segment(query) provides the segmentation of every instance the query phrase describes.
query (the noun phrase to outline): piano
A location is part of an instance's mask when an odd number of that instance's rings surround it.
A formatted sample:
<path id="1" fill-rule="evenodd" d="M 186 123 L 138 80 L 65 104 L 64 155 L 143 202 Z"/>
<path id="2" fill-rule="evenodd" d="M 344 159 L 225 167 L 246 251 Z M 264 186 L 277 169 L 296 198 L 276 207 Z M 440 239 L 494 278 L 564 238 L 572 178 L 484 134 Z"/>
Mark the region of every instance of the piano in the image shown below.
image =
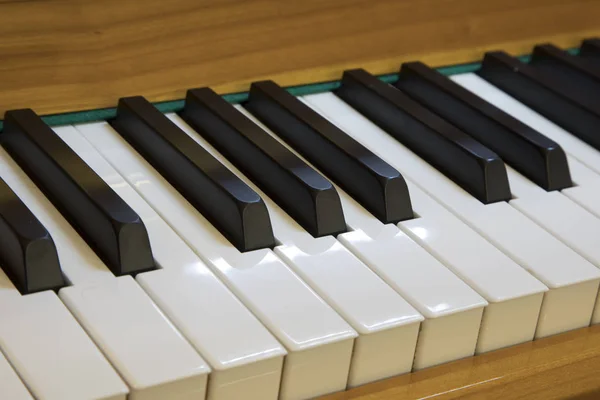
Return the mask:
<path id="1" fill-rule="evenodd" d="M 228 400 L 529 398 L 533 399 L 600 398 L 600 105 L 600 3 L 595 1 L 486 1 L 449 0 L 280 2 L 270 1 L 0 1 L 0 400 Z"/>

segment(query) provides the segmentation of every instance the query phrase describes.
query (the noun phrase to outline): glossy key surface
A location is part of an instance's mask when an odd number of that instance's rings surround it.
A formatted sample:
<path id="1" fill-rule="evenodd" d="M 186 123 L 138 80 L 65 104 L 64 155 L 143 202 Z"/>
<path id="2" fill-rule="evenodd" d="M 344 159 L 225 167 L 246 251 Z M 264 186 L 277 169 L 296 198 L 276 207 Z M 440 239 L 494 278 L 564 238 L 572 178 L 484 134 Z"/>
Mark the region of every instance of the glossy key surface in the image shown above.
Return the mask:
<path id="1" fill-rule="evenodd" d="M 477 141 L 437 116 L 399 90 L 381 81 L 363 69 L 344 71 L 341 87 L 336 91 L 337 95 L 396 139 L 408 147 L 482 202 L 486 204 L 509 199 L 511 196 L 504 164 L 496 154 Z"/>
<path id="2" fill-rule="evenodd" d="M 271 225 L 266 207 L 258 195 L 191 139 L 143 97 L 120 98 L 116 119 L 110 122 L 114 129 L 118 132 L 182 194 L 199 211 L 226 237 L 241 251 L 246 251 L 275 246 Z"/>
<path id="3" fill-rule="evenodd" d="M 258 185 L 312 235 L 317 237 L 340 233 L 347 230 L 338 194 L 330 182 L 287 149 L 276 140 L 209 88 L 188 90 L 185 107 L 181 115 L 190 125 Z"/>
<path id="4" fill-rule="evenodd" d="M 0 238 L 0 263 L 1 267 L 21 292 L 25 294 L 46 290 L 52 290 L 60 288 L 65 284 L 62 274 L 55 246 L 50 234 L 36 217 L 2 179 L 0 179 Z"/>
<path id="5" fill-rule="evenodd" d="M 414 217 L 406 184 L 400 173 L 353 139 L 348 137 L 325 118 L 316 113 L 303 103 L 272 81 L 252 83 L 248 101 L 244 106 L 266 126 L 352 196 L 379 219 L 384 222 L 396 222 Z"/>
<path id="6" fill-rule="evenodd" d="M 12 157 L 85 240 L 89 245 L 116 275 L 131 274 L 153 269 L 154 263 L 146 230 L 139 216 L 74 153 L 31 109 L 7 111 L 4 122 L 4 130 L 0 137 L 0 142 Z"/>
<path id="7" fill-rule="evenodd" d="M 561 147 L 555 142 L 475 95 L 433 69 L 420 62 L 415 62 L 402 65 L 396 86 L 428 108 L 495 152 L 506 162 L 546 190 L 555 190 L 570 187 L 572 183 L 565 154 Z"/>

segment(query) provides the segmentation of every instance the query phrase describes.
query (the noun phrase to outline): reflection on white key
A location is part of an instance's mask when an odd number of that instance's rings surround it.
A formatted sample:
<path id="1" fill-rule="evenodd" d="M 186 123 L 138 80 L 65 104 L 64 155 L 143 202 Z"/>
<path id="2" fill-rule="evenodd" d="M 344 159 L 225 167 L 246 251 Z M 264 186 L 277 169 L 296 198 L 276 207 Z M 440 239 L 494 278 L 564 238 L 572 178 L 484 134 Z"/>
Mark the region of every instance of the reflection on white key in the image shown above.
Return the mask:
<path id="1" fill-rule="evenodd" d="M 241 253 L 232 245 L 106 123 L 98 123 L 76 126 L 79 130 L 122 175 L 155 210 L 187 243 L 219 277 L 271 331 L 289 351 L 284 363 L 280 395 L 281 399 L 300 399 L 342 390 L 346 387 L 353 345 L 356 332 L 340 317 L 271 251 L 266 249 Z"/>
<path id="2" fill-rule="evenodd" d="M 60 290 L 59 296 L 113 365 L 125 379 L 136 399 L 143 400 L 178 395 L 181 400 L 202 397 L 206 387 L 206 380 L 209 369 L 207 364 L 173 326 L 145 293 L 127 276 L 116 278 L 4 150 L 0 148 L 0 175 L 23 202 L 49 231 L 55 243 L 62 269 L 71 285 Z M 160 368 L 148 368 L 152 364 L 160 365 Z"/>
<path id="3" fill-rule="evenodd" d="M 5 355 L 35 398 L 47 400 L 75 400 L 88 399 L 125 400 L 128 392 L 128 388 L 63 304 L 52 291 L 48 291 L 22 296 L 14 287 L 4 273 L 0 269 L 0 347 Z M 19 393 L 26 399 L 28 395 L 7 380 L 11 376 L 0 366 L 0 397 L 7 400 L 18 399 Z M 0 354 L 0 364 L 3 358 Z"/>
<path id="4" fill-rule="evenodd" d="M 289 216 L 274 202 L 180 118 L 176 114 L 168 117 L 197 142 L 260 195 L 268 209 L 275 237 L 281 244 L 273 250 L 306 282 L 342 316 L 360 335 L 355 341 L 348 385 L 352 387 L 411 371 L 420 323 L 424 319 L 418 312 L 332 236 L 315 238 L 308 233 Z"/>
<path id="5" fill-rule="evenodd" d="M 511 297 L 525 300 L 527 292 L 531 294 L 544 290 L 543 285 L 534 280 L 514 263 L 478 245 L 474 245 L 476 234 L 462 223 L 443 212 L 426 196 L 414 188 L 425 188 L 429 194 L 446 207 L 539 279 L 550 287 L 543 304 L 536 335 L 540 337 L 584 326 L 588 323 L 593 305 L 593 294 L 598 284 L 597 277 L 581 257 L 544 230 L 505 203 L 497 203 L 484 206 L 399 143 L 332 94 L 309 96 L 311 102 L 324 112 L 345 131 L 394 166 L 415 183 L 409 186 L 416 212 L 423 218 L 399 224 L 410 229 L 415 240 L 421 239 L 425 242 L 436 242 L 438 249 L 426 247 L 441 260 L 453 257 L 452 269 L 492 304 L 485 310 L 483 324 L 494 314 L 507 326 L 509 315 L 499 311 L 499 307 L 507 298 L 502 293 L 512 293 Z M 473 264 L 482 262 L 488 265 L 488 271 Z M 472 264 L 467 274 L 459 269 Z M 513 307 L 512 312 L 524 312 L 522 307 Z M 521 286 L 519 295 L 515 297 L 516 285 Z M 456 235 L 466 235 L 460 240 L 454 240 Z M 529 313 L 528 322 L 533 318 L 533 313 Z M 428 207 L 421 211 L 418 207 Z"/>
<path id="6" fill-rule="evenodd" d="M 55 128 L 56 133 L 141 217 L 148 232 L 153 254 L 157 263 L 162 269 L 139 274 L 135 278 L 150 296 L 191 343 L 207 360 L 213 369 L 210 376 L 208 390 L 208 399 L 277 399 L 285 350 L 277 341 L 209 269 L 183 241 L 74 127 Z M 245 341 L 239 340 L 239 332 L 244 332 Z"/>
<path id="7" fill-rule="evenodd" d="M 33 399 L 25 386 L 1 352 L 0 353 L 0 392 L 5 398 L 15 400 L 33 400 Z"/>
<path id="8" fill-rule="evenodd" d="M 474 354 L 481 322 L 483 307 L 488 304 L 485 300 L 395 226 L 383 224 L 363 208 L 341 189 L 336 187 L 342 203 L 346 220 L 352 231 L 339 235 L 338 239 L 360 259 L 417 308 L 428 319 L 422 323 L 413 368 L 419 369 L 470 356 Z M 314 168 L 311 164 L 267 128 L 243 108 L 237 107 L 283 145 Z"/>

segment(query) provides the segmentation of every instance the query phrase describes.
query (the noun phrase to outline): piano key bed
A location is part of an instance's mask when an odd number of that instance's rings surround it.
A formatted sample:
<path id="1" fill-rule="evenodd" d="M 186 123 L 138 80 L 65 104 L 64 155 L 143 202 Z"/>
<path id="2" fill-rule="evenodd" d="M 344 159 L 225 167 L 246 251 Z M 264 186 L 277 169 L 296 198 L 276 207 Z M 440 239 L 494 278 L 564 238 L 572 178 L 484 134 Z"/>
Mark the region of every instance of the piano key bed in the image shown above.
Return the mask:
<path id="1" fill-rule="evenodd" d="M 333 91 L 295 96 L 272 81 L 255 82 L 243 101 L 232 104 L 208 88 L 191 88 L 178 112 L 163 113 L 142 97 L 121 98 L 113 118 L 70 125 L 49 125 L 32 110 L 7 111 L 0 136 L 0 217 L 4 241 L 0 247 L 0 398 L 66 400 L 249 399 L 368 398 L 364 388 L 371 387 L 379 398 L 425 398 L 445 393 L 495 395 L 496 384 L 508 381 L 525 391 L 519 375 L 554 374 L 559 382 L 570 365 L 557 354 L 574 351 L 591 368 L 600 366 L 600 302 L 600 110 L 595 101 L 600 93 L 599 43 L 590 38 L 575 55 L 550 45 L 536 46 L 528 63 L 501 52 L 489 52 L 474 71 L 447 76 L 419 62 L 403 64 L 394 82 L 386 82 L 361 69 L 346 70 Z M 490 366 L 473 374 L 473 364 Z M 517 350 L 530 348 L 526 360 Z"/>

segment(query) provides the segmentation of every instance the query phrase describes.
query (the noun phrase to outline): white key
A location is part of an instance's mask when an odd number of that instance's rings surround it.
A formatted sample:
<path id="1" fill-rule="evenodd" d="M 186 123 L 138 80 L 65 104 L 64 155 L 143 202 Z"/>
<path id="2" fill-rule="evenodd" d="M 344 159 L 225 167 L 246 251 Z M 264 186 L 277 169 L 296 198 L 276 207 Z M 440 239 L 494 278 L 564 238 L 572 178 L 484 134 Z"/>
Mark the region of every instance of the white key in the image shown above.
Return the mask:
<path id="1" fill-rule="evenodd" d="M 339 235 L 338 239 L 360 259 L 417 308 L 427 319 L 422 323 L 413 368 L 419 369 L 474 355 L 483 308 L 488 304 L 485 300 L 395 226 L 383 224 L 364 209 L 336 185 L 343 207 L 346 220 L 352 231 Z M 304 158 L 275 135 L 242 107 L 237 107 L 283 145 L 310 165 Z"/>
<path id="2" fill-rule="evenodd" d="M 242 398 L 251 400 L 278 399 L 285 350 L 245 307 L 225 289 L 220 281 L 216 281 L 212 272 L 206 271 L 206 267 L 202 262 L 195 267 L 159 270 L 138 275 L 137 280 L 144 289 L 209 363 L 212 368 L 209 378 L 207 393 L 207 399 L 212 400 Z M 243 340 L 239 337 L 243 332 Z"/>
<path id="3" fill-rule="evenodd" d="M 598 200 L 600 199 L 600 182 L 596 183 L 590 184 L 583 186 L 577 186 L 561 190 L 561 193 L 575 202 L 592 214 L 599 218 L 600 218 L 600 204 Z"/>
<path id="4" fill-rule="evenodd" d="M 139 400 L 152 399 L 178 395 L 181 400 L 195 398 L 205 391 L 208 365 L 156 307 L 149 297 L 128 277 L 115 278 L 108 269 L 4 150 L 0 148 L 0 175 L 29 209 L 35 214 L 54 239 L 62 269 L 71 285 L 59 290 L 59 297 L 66 303 L 73 314 L 130 386 L 132 394 Z M 160 368 L 150 367 L 157 364 Z"/>
<path id="5" fill-rule="evenodd" d="M 600 218 L 600 204 L 597 200 L 600 196 L 600 152 L 516 100 L 481 78 L 474 74 L 461 74 L 451 77 L 455 82 L 517 119 L 558 143 L 566 153 L 570 171 L 574 187 L 564 189 L 560 192 L 596 216 Z"/>
<path id="6" fill-rule="evenodd" d="M 169 225 L 173 228 L 213 271 L 269 329 L 289 351 L 284 363 L 280 395 L 281 399 L 296 399 L 316 396 L 341 390 L 346 387 L 354 339 L 358 334 L 340 317 L 271 251 L 266 249 L 241 253 L 232 245 L 105 122 L 77 126 L 77 128 L 123 176 Z"/>
<path id="7" fill-rule="evenodd" d="M 410 305 L 332 236 L 315 238 L 308 233 L 255 185 L 180 118 L 176 114 L 168 117 L 192 138 L 260 195 L 268 209 L 275 237 L 281 245 L 274 248 L 274 252 L 340 314 L 360 335 L 355 342 L 348 385 L 352 387 L 411 371 L 422 315 Z"/>
<path id="8" fill-rule="evenodd" d="M 508 203 L 513 206 L 550 232 L 586 259 L 591 263 L 600 267 L 600 248 L 597 244 L 597 239 L 600 235 L 600 220 L 558 191 L 547 192 L 511 168 L 506 166 L 512 194 L 517 197 Z M 592 271 L 593 266 L 588 264 L 587 269 Z M 600 279 L 600 271 L 597 271 L 597 278 Z"/>
<path id="9" fill-rule="evenodd" d="M 0 330 L 0 348 L 34 397 L 41 400 L 75 400 L 88 399 L 125 400 L 129 389 L 52 290 L 23 296 L 14 287 L 4 273 L 0 269 L 0 313 L 1 317 Z M 3 399 L 17 399 L 3 390 L 5 380 L 0 380 L 0 392 Z"/>
<path id="10" fill-rule="evenodd" d="M 135 278 L 154 301 L 199 352 L 206 358 L 213 370 L 210 376 L 208 390 L 208 399 L 246 398 L 251 399 L 277 399 L 285 349 L 277 341 L 209 269 L 183 241 L 155 212 L 74 127 L 62 127 L 55 129 L 56 133 L 142 218 L 148 233 L 155 260 L 162 269 L 139 274 Z M 239 332 L 244 332 L 245 341 L 239 340 Z"/>
<path id="11" fill-rule="evenodd" d="M 311 96 L 311 102 L 325 112 L 349 134 L 389 162 L 419 186 L 476 231 L 547 285 L 551 290 L 546 294 L 539 321 L 536 338 L 588 325 L 593 307 L 598 283 L 597 276 L 586 261 L 547 232 L 504 202 L 484 206 L 395 140 L 332 94 Z M 477 282 L 464 274 L 456 272 L 491 303 L 495 302 L 477 286 L 482 281 L 487 281 L 489 290 L 494 290 L 497 296 L 496 302 L 502 298 L 499 291 L 515 292 L 509 288 L 520 281 L 527 282 L 522 289 L 535 291 L 539 289 L 539 282 L 535 283 L 519 274 L 515 263 L 505 263 L 493 273 L 473 267 L 472 274 L 477 277 Z M 466 257 L 462 264 L 479 260 L 492 260 L 486 255 L 482 255 L 480 245 L 473 245 L 472 238 L 462 238 L 462 252 L 460 241 L 451 247 L 446 244 L 446 252 L 456 257 Z M 415 220 L 412 229 L 414 235 L 448 242 L 448 238 L 444 238 L 431 227 L 418 225 L 432 221 L 417 209 L 418 215 L 425 216 L 424 221 Z M 473 236 L 453 220 L 454 227 L 445 227 L 451 236 L 459 232 Z M 434 221 L 448 223 L 448 217 L 436 216 Z M 483 323 L 492 314 L 486 311 Z M 414 199 L 415 206 L 420 206 L 419 200 Z M 493 304 L 487 310 L 497 309 Z M 518 274 L 509 279 L 508 274 Z M 431 209 L 432 220 L 435 211 Z M 438 253 L 441 258 L 446 253 Z"/>
<path id="12" fill-rule="evenodd" d="M 33 400 L 33 399 L 25 386 L 1 352 L 0 353 L 0 392 L 6 399 L 21 400 Z"/>

